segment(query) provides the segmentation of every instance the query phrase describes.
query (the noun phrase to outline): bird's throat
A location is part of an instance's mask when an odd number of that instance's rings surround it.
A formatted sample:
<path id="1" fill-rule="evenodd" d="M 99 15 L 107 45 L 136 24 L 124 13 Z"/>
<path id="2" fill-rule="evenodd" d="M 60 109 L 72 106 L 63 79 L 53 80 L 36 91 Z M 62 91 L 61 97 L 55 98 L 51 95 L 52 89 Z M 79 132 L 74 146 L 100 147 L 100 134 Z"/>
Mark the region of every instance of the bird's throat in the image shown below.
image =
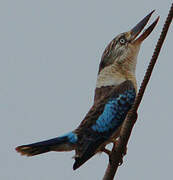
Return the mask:
<path id="1" fill-rule="evenodd" d="M 110 66 L 109 66 L 103 69 L 98 75 L 96 84 L 96 88 L 100 88 L 110 86 L 117 86 L 123 82 L 127 80 L 131 80 L 134 84 L 136 87 L 136 80 L 134 72 L 130 71 L 125 71 L 122 69 L 116 66 L 112 65 Z M 137 89 L 137 87 L 134 88 Z"/>

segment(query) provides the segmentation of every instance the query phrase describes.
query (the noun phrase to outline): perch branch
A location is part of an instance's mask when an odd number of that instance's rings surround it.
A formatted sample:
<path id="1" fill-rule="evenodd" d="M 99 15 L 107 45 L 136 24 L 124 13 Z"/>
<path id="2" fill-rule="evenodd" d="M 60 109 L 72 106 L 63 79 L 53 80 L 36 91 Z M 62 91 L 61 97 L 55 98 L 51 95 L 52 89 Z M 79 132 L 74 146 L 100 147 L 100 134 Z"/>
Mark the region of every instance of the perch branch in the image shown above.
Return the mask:
<path id="1" fill-rule="evenodd" d="M 118 141 L 114 147 L 113 148 L 109 157 L 110 160 L 104 176 L 103 179 L 104 180 L 113 180 L 120 163 L 122 162 L 123 154 L 128 142 L 129 138 L 131 134 L 132 129 L 137 119 L 137 111 L 142 99 L 146 88 L 152 73 L 153 69 L 158 57 L 162 46 L 166 36 L 173 17 L 173 3 L 172 5 L 167 18 L 164 25 L 159 39 L 156 46 L 152 57 L 144 77 L 143 81 L 141 85 L 137 96 L 134 103 L 125 120 L 122 126 L 120 133 L 120 137 Z"/>

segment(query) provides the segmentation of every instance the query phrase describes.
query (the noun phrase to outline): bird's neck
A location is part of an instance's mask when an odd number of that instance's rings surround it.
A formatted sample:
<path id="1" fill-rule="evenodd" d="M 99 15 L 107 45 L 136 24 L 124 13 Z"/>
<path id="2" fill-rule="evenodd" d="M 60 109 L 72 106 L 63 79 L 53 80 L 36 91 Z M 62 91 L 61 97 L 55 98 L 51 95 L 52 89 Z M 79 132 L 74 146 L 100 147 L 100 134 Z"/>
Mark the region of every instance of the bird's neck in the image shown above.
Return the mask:
<path id="1" fill-rule="evenodd" d="M 113 64 L 109 66 L 108 66 L 101 71 L 98 75 L 97 79 L 96 88 L 98 88 L 110 86 L 117 86 L 123 82 L 127 80 L 131 80 L 134 85 L 136 90 L 137 90 L 137 87 L 135 73 L 135 68 L 133 69 L 129 69 L 129 64 L 128 66 L 122 65 Z"/>
<path id="2" fill-rule="evenodd" d="M 132 81 L 133 84 L 135 88 L 135 89 L 137 93 L 137 85 L 136 81 L 135 72 L 134 71 L 130 71 L 126 69 L 121 69 L 120 67 L 111 65 L 105 68 L 98 74 L 96 86 L 94 99 L 94 103 L 96 103 L 100 101 L 104 96 L 110 92 L 111 92 L 111 90 L 125 81 L 128 80 Z"/>

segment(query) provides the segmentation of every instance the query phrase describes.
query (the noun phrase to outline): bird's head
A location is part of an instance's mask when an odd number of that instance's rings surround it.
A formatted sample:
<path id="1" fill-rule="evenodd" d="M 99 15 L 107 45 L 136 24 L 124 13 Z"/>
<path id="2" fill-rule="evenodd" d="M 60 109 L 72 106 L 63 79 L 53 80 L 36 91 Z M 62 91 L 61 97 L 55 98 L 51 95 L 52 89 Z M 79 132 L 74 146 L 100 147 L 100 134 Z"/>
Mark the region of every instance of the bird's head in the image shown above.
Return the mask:
<path id="1" fill-rule="evenodd" d="M 102 58 L 100 64 L 98 76 L 98 82 L 99 80 L 102 85 L 103 82 L 103 86 L 107 85 L 111 85 L 112 81 L 113 75 L 117 74 L 120 76 L 127 76 L 128 73 L 135 74 L 137 56 L 140 48 L 141 43 L 147 38 L 152 31 L 156 25 L 159 19 L 159 17 L 138 37 L 137 37 L 141 31 L 142 31 L 149 20 L 151 16 L 154 11 L 153 11 L 149 14 L 143 19 L 133 28 L 129 31 L 124 33 L 122 33 L 115 37 L 109 44 L 105 50 L 102 56 Z M 122 78 L 124 77 L 119 77 Z"/>

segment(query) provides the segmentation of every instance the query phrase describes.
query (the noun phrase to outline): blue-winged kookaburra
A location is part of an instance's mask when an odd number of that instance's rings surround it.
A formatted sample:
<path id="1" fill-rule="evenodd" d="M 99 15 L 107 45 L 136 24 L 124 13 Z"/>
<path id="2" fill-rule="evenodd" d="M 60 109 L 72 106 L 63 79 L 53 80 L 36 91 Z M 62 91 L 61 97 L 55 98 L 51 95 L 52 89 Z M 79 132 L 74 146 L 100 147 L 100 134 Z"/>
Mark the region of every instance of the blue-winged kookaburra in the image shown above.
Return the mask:
<path id="1" fill-rule="evenodd" d="M 51 151 L 70 151 L 75 150 L 75 162 L 73 166 L 74 170 L 78 168 L 98 152 L 106 152 L 105 146 L 110 142 L 114 142 L 118 138 L 120 129 L 123 122 L 129 110 L 134 102 L 136 95 L 137 89 L 135 73 L 136 67 L 137 58 L 141 43 L 147 38 L 154 28 L 158 22 L 158 18 L 137 38 L 138 34 L 142 31 L 149 20 L 153 12 L 153 11 L 142 20 L 133 28 L 130 31 L 120 34 L 111 41 L 105 50 L 102 56 L 99 68 L 95 92 L 94 102 L 93 105 L 79 126 L 74 130 L 62 136 L 58 137 L 48 140 L 31 144 L 19 146 L 15 149 L 20 153 L 27 156 L 32 156 L 44 153 Z"/>

